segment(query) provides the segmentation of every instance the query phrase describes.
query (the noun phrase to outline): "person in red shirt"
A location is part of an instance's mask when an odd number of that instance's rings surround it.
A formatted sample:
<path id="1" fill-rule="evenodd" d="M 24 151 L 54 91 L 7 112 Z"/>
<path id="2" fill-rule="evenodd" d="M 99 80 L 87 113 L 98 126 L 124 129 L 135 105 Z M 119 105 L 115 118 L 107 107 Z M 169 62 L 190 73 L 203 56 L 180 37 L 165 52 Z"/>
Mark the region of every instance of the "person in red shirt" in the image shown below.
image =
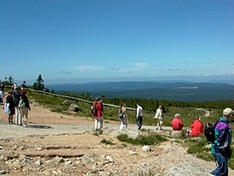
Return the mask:
<path id="1" fill-rule="evenodd" d="M 193 122 L 190 126 L 191 130 L 189 135 L 192 136 L 198 136 L 203 133 L 204 126 L 202 122 L 201 121 L 201 117 L 197 116 Z"/>
<path id="2" fill-rule="evenodd" d="M 100 131 L 102 127 L 103 123 L 103 107 L 102 102 L 99 101 L 101 100 L 98 96 L 95 100 L 95 103 L 94 101 L 93 106 L 96 106 L 94 107 L 95 109 L 94 113 L 93 111 L 94 123 L 94 127 L 95 131 Z"/>
<path id="3" fill-rule="evenodd" d="M 184 125 L 181 119 L 180 118 L 180 114 L 177 113 L 177 115 L 176 113 L 172 121 L 171 122 L 171 126 L 173 130 L 177 131 L 182 130 L 182 129 L 184 126 Z"/>

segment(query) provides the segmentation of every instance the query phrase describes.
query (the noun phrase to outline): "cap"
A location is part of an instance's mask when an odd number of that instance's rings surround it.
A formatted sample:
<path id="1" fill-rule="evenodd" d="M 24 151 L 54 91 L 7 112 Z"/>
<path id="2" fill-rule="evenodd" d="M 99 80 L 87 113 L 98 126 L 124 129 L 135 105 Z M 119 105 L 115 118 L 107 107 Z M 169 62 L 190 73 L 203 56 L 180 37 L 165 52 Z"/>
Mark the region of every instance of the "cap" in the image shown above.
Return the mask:
<path id="1" fill-rule="evenodd" d="M 178 113 L 174 115 L 176 116 L 174 117 L 180 117 L 180 114 Z"/>
<path id="2" fill-rule="evenodd" d="M 233 114 L 233 110 L 231 108 L 227 108 L 223 110 L 223 115 L 228 115 Z"/>

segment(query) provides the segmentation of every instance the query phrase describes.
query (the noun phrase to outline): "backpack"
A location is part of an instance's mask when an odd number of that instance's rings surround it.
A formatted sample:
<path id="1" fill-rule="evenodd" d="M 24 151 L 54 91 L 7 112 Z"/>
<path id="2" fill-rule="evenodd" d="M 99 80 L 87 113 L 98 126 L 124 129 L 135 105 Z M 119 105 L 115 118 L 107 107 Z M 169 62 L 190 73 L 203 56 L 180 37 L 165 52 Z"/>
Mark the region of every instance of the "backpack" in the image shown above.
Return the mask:
<path id="1" fill-rule="evenodd" d="M 19 108 L 25 107 L 26 104 L 25 103 L 23 99 L 22 98 L 19 102 L 18 106 L 21 107 Z"/>
<path id="2" fill-rule="evenodd" d="M 121 119 L 123 119 L 123 113 L 121 112 L 119 112 L 118 117 Z"/>
<path id="3" fill-rule="evenodd" d="M 215 127 L 219 121 L 217 121 L 214 125 L 210 123 L 209 123 L 205 126 L 204 133 L 205 136 L 208 141 L 213 143 L 215 140 Z"/>
<path id="4" fill-rule="evenodd" d="M 94 114 L 96 113 L 96 108 L 95 104 L 92 104 L 91 107 L 91 113 Z"/>

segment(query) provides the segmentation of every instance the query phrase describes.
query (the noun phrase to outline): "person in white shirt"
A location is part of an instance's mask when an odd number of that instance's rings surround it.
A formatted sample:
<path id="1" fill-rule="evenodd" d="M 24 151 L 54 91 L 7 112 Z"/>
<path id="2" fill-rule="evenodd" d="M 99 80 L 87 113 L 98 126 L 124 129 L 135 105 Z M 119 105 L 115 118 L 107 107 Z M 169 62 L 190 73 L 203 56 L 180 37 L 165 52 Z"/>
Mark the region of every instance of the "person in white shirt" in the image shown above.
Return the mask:
<path id="1" fill-rule="evenodd" d="M 163 113 L 162 106 L 159 106 L 157 110 L 156 111 L 155 117 L 153 117 L 157 119 L 156 131 L 157 130 L 160 128 L 160 130 L 162 130 L 163 118 Z"/>
<path id="2" fill-rule="evenodd" d="M 136 116 L 136 123 L 138 127 L 138 130 L 141 130 L 143 118 L 143 108 L 138 104 L 137 103 Z"/>

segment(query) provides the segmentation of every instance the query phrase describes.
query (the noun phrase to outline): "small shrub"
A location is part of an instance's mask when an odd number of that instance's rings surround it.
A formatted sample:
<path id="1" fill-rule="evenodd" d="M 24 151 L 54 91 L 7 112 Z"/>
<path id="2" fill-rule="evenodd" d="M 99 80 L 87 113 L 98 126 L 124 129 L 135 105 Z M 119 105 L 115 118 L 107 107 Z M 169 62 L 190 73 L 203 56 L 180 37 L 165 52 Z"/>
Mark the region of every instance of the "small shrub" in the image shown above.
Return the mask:
<path id="1" fill-rule="evenodd" d="M 101 140 L 100 144 L 101 143 L 108 145 L 114 145 L 114 143 L 108 140 L 105 139 Z"/>
<path id="2" fill-rule="evenodd" d="M 128 135 L 126 134 L 122 134 L 116 137 L 120 140 L 120 141 L 130 143 L 136 145 L 153 145 L 157 144 L 156 145 L 162 142 L 167 141 L 167 139 L 161 136 L 154 133 L 148 133 L 148 135 L 144 136 L 139 136 L 139 137 L 135 139 L 128 137 Z"/>

